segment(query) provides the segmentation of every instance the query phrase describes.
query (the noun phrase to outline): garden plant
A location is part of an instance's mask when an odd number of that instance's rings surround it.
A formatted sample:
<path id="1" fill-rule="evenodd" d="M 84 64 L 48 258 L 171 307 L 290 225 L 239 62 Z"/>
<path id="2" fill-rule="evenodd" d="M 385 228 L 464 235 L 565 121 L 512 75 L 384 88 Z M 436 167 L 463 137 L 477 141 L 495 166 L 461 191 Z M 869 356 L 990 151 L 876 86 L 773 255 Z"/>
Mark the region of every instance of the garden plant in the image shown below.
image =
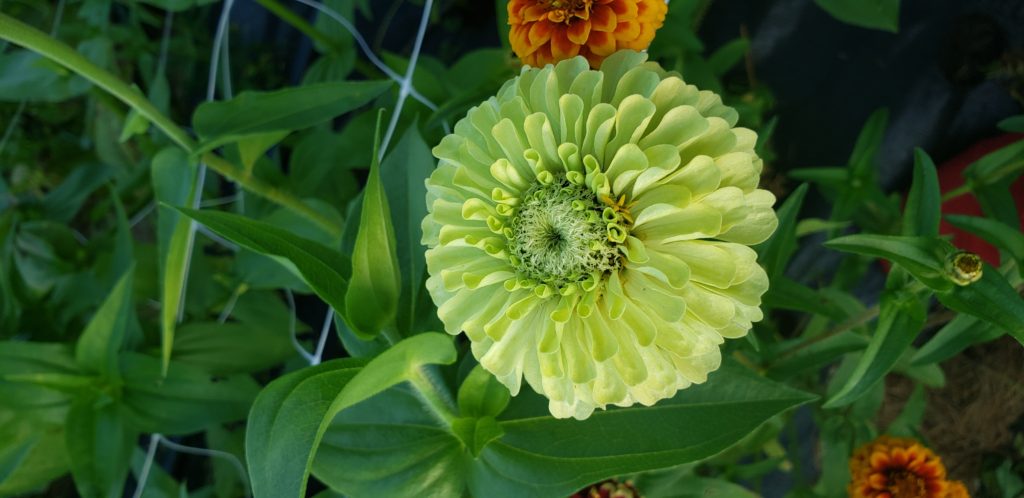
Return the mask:
<path id="1" fill-rule="evenodd" d="M 1012 1 L 967 5 L 909 0 L 726 1 L 692 0 L 0 0 L 0 496 L 350 498 L 778 497 L 941 498 L 1024 496 L 1024 113 L 1024 6 Z M 890 111 L 869 97 L 876 83 L 855 81 L 857 91 L 828 94 L 833 82 L 863 74 L 817 70 L 802 51 L 778 70 L 771 62 L 788 34 L 813 21 L 825 48 L 828 30 L 907 51 L 947 10 L 959 16 L 939 70 L 901 77 L 934 77 L 954 95 L 985 88 L 999 103 L 985 107 L 981 126 L 914 135 L 914 127 L 938 122 L 925 91 L 901 93 Z M 821 151 L 831 141 L 845 156 L 795 160 L 796 150 Z M 856 108 L 851 113 L 794 104 L 802 99 Z M 861 63 L 843 52 L 839 68 Z M 887 94 L 908 87 L 883 81 Z"/>

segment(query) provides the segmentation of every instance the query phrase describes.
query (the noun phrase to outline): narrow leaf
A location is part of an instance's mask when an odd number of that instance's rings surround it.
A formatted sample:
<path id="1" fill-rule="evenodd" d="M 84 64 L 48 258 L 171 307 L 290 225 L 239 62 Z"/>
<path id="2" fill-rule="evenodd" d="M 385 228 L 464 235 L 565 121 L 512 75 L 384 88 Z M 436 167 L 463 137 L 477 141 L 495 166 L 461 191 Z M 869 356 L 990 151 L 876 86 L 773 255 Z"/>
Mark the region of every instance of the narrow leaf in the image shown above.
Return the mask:
<path id="1" fill-rule="evenodd" d="M 1024 233 L 1001 222 L 993 219 L 960 215 L 948 215 L 945 219 L 955 226 L 979 236 L 988 242 L 1008 252 L 1011 257 L 1017 261 L 1019 266 L 1024 266 Z"/>
<path id="2" fill-rule="evenodd" d="M 934 237 L 938 236 L 938 232 L 941 212 L 940 208 L 941 200 L 937 171 L 931 159 L 921 148 L 914 150 L 914 164 L 913 181 L 906 202 L 904 214 L 902 234 L 906 236 L 919 236 Z"/>
<path id="3" fill-rule="evenodd" d="M 120 379 L 118 351 L 122 348 L 132 311 L 132 289 L 133 269 L 129 268 L 110 292 L 105 300 L 89 322 L 77 343 L 75 353 L 77 363 L 88 370 L 115 379 Z"/>
<path id="4" fill-rule="evenodd" d="M 220 145 L 258 134 L 296 130 L 313 126 L 327 121 L 368 103 L 391 86 L 391 81 L 344 81 L 307 85 L 269 92 L 243 92 L 231 100 L 201 104 L 196 110 L 193 117 L 193 127 L 206 146 L 208 150 L 212 144 Z"/>
<path id="5" fill-rule="evenodd" d="M 158 204 L 158 222 L 157 233 L 161 289 L 161 338 L 163 363 L 165 371 L 170 360 L 176 326 L 183 312 L 183 299 L 194 237 L 194 232 L 191 227 L 192 222 L 167 206 L 191 206 L 194 200 L 198 166 L 189 161 L 185 153 L 173 146 L 160 151 L 154 158 L 151 169 L 151 177 L 155 200 Z"/>
<path id="6" fill-rule="evenodd" d="M 853 373 L 841 389 L 829 401 L 824 404 L 824 408 L 836 408 L 849 405 L 868 392 L 890 371 L 920 331 L 925 319 L 926 309 L 917 296 L 905 290 L 889 290 L 883 294 L 878 322 L 867 348 L 859 360 Z"/>
<path id="7" fill-rule="evenodd" d="M 837 250 L 870 256 L 885 258 L 903 267 L 918 280 L 934 290 L 943 291 L 950 289 L 954 284 L 945 276 L 944 267 L 947 256 L 955 249 L 946 241 L 938 238 L 893 236 L 866 234 L 857 234 L 835 238 L 827 242 L 825 246 Z"/>
<path id="8" fill-rule="evenodd" d="M 82 498 L 120 498 L 123 494 L 124 483 L 127 477 L 132 450 L 138 434 L 128 426 L 118 405 L 108 401 L 104 404 L 91 397 L 82 397 L 73 403 L 68 411 L 65 429 L 66 446 L 76 489 Z"/>
<path id="9" fill-rule="evenodd" d="M 296 271 L 319 297 L 337 310 L 344 310 L 344 299 L 350 266 L 347 258 L 338 252 L 315 241 L 300 237 L 274 225 L 250 219 L 243 216 L 224 212 L 208 210 L 196 210 L 179 208 L 178 211 L 204 225 L 217 234 L 248 249 L 264 254 L 281 258 L 291 263 Z"/>
<path id="10" fill-rule="evenodd" d="M 993 340 L 1003 335 L 1005 331 L 998 327 L 982 321 L 976 317 L 966 314 L 960 314 L 944 326 L 926 343 L 917 351 L 911 361 L 911 365 L 926 365 L 944 361 L 954 356 L 972 345 Z"/>
<path id="11" fill-rule="evenodd" d="M 997 270 L 985 264 L 981 279 L 966 286 L 956 286 L 946 292 L 937 293 L 936 296 L 942 304 L 955 311 L 973 316 L 1003 329 L 1024 345 L 1024 300 L 1017 289 L 1011 286 Z"/>
<path id="12" fill-rule="evenodd" d="M 899 16 L 900 0 L 815 0 L 816 3 L 834 17 L 839 20 L 849 24 L 861 27 L 886 31 L 897 33 L 899 26 Z"/>
<path id="13" fill-rule="evenodd" d="M 777 212 L 779 223 L 778 227 L 769 239 L 756 247 L 758 254 L 758 259 L 765 268 L 772 280 L 782 275 L 785 269 L 789 259 L 796 248 L 796 232 L 797 218 L 808 189 L 808 184 L 804 183 L 791 193 L 784 203 L 780 206 Z"/>

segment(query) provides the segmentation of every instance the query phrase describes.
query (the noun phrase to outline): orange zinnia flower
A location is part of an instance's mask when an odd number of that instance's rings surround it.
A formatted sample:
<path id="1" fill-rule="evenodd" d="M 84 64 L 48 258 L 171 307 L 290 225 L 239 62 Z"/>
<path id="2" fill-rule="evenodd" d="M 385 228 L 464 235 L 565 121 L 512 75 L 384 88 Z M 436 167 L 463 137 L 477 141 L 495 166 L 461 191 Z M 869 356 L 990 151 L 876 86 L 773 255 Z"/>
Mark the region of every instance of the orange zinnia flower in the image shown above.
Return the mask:
<path id="1" fill-rule="evenodd" d="M 582 55 L 587 58 L 593 68 L 597 68 L 606 57 L 620 49 L 645 50 L 654 38 L 655 31 L 663 25 L 668 8 L 663 0 L 510 0 L 507 6 L 510 26 L 510 41 L 513 49 L 525 64 L 537 67 Z"/>
<path id="2" fill-rule="evenodd" d="M 940 458 L 929 449 L 911 439 L 882 436 L 855 451 L 850 460 L 850 468 L 852 480 L 848 487 L 849 497 L 854 498 L 938 498 L 967 497 L 966 490 L 960 482 L 951 483 L 946 480 L 946 470 Z"/>

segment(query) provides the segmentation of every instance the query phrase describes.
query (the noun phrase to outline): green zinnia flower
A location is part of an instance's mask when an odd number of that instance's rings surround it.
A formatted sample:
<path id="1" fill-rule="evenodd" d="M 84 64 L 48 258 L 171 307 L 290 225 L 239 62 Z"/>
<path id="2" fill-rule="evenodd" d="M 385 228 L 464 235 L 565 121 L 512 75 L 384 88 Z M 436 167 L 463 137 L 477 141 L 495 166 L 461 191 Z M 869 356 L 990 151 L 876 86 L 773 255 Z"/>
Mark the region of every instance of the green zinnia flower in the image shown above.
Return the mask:
<path id="1" fill-rule="evenodd" d="M 749 245 L 764 241 L 777 226 L 773 194 L 757 188 L 762 164 L 754 152 L 756 133 L 735 126 L 738 114 L 712 92 L 701 91 L 645 59 L 647 55 L 624 50 L 613 55 L 595 72 L 582 56 L 540 69 L 525 68 L 493 97 L 472 109 L 433 151 L 441 163 L 427 182 L 429 215 L 422 221 L 429 277 L 427 287 L 449 334 L 466 331 L 478 362 L 516 395 L 522 379 L 549 399 L 553 416 L 587 418 L 596 407 L 650 405 L 706 378 L 719 364 L 722 339 L 741 337 L 761 318 L 760 299 L 769 282 Z"/>

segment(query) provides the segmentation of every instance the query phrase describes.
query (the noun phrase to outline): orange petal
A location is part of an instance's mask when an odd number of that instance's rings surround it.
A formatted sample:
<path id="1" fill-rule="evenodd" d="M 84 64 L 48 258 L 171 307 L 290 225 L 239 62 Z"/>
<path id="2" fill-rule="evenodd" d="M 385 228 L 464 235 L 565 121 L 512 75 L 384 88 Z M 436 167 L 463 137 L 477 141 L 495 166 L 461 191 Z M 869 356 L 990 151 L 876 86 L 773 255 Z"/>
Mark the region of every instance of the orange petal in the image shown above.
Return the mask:
<path id="1" fill-rule="evenodd" d="M 629 20 L 636 19 L 638 14 L 638 8 L 635 1 L 619 0 L 611 4 L 612 8 L 614 9 L 615 13 L 620 20 Z"/>
<path id="2" fill-rule="evenodd" d="M 551 39 L 554 28 L 555 25 L 546 21 L 540 21 L 530 25 L 529 36 L 529 41 L 530 47 L 534 50 L 538 47 L 546 43 Z"/>
<path id="3" fill-rule="evenodd" d="M 570 23 L 567 33 L 568 38 L 573 42 L 580 45 L 585 44 L 590 34 L 591 26 L 590 22 L 580 21 Z"/>
<path id="4" fill-rule="evenodd" d="M 871 455 L 870 460 L 870 465 L 873 469 L 880 470 L 885 469 L 889 464 L 890 460 L 888 454 L 881 452 L 876 452 Z"/>
<path id="5" fill-rule="evenodd" d="M 616 48 L 616 42 L 613 36 L 609 33 L 598 31 L 592 31 L 588 39 L 587 45 L 594 54 L 605 58 L 615 52 Z"/>
<path id="6" fill-rule="evenodd" d="M 610 6 L 597 6 L 592 10 L 590 22 L 593 30 L 597 31 L 608 32 L 614 31 L 618 23 L 616 14 Z"/>
<path id="7" fill-rule="evenodd" d="M 619 23 L 614 33 L 616 39 L 624 41 L 631 41 L 636 39 L 641 33 L 641 24 L 636 21 L 626 21 Z"/>
<path id="8" fill-rule="evenodd" d="M 579 52 L 581 46 L 571 41 L 567 34 L 567 30 L 564 26 L 560 26 L 552 30 L 550 47 L 553 57 L 557 60 L 565 60 L 576 56 Z"/>

